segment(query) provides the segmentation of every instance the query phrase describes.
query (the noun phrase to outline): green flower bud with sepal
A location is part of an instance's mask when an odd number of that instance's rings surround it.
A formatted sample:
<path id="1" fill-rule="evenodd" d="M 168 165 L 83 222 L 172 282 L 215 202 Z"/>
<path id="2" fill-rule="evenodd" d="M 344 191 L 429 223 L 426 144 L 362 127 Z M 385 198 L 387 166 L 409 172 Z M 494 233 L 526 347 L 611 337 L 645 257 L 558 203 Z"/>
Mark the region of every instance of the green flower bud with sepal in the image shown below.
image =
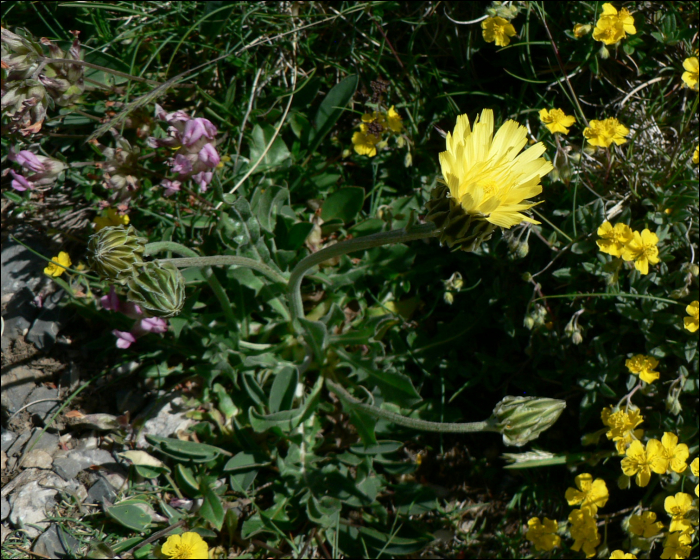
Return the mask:
<path id="1" fill-rule="evenodd" d="M 88 263 L 91 269 L 104 278 L 124 284 L 133 273 L 133 266 L 143 264 L 143 253 L 148 239 L 139 236 L 136 230 L 131 226 L 113 226 L 104 228 L 90 237 L 88 244 Z"/>
<path id="2" fill-rule="evenodd" d="M 550 428 L 557 420 L 566 406 L 566 402 L 558 399 L 531 397 L 521 397 L 507 396 L 497 404 L 493 411 L 492 419 L 501 434 L 506 445 L 521 446 L 537 438 L 544 431 Z"/>
<path id="3" fill-rule="evenodd" d="M 133 275 L 129 277 L 127 283 L 129 290 L 127 294 L 128 300 L 140 306 L 142 310 L 153 316 L 167 318 L 178 314 L 182 309 L 185 299 L 185 282 L 179 270 L 171 263 L 147 262 L 134 269 Z"/>

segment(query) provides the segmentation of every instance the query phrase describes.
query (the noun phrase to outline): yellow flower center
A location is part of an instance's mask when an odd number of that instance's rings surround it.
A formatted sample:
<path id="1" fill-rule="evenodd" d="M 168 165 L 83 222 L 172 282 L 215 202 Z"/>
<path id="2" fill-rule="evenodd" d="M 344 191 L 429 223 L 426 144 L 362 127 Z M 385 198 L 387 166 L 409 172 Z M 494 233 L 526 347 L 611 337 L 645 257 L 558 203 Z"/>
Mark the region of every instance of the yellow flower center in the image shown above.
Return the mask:
<path id="1" fill-rule="evenodd" d="M 194 550 L 192 546 L 183 544 L 175 545 L 175 553 L 170 558 L 177 559 L 189 559 L 194 558 L 194 554 L 195 554 Z"/>

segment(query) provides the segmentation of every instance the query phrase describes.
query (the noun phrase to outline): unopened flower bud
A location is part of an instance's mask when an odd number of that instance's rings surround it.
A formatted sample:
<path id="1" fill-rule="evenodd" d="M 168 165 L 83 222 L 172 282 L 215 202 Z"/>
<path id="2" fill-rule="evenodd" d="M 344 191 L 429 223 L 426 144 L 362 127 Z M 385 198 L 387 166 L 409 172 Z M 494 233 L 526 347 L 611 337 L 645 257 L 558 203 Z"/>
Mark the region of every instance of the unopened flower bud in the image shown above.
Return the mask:
<path id="1" fill-rule="evenodd" d="M 147 239 L 138 236 L 137 231 L 131 225 L 127 228 L 123 226 L 113 226 L 104 228 L 90 237 L 88 245 L 88 263 L 95 272 L 104 278 L 124 284 L 133 273 L 133 266 L 144 262 L 142 257 Z"/>
<path id="2" fill-rule="evenodd" d="M 147 262 L 141 266 L 137 267 L 127 281 L 129 289 L 127 296 L 130 301 L 140 306 L 142 310 L 153 316 L 165 318 L 177 315 L 182 309 L 185 299 L 185 282 L 179 270 L 171 263 Z"/>
<path id="3" fill-rule="evenodd" d="M 521 397 L 507 396 L 494 407 L 492 418 L 496 423 L 506 445 L 521 446 L 537 438 L 544 431 L 551 427 L 559 417 L 566 406 L 565 401 L 557 399 L 532 397 Z"/>

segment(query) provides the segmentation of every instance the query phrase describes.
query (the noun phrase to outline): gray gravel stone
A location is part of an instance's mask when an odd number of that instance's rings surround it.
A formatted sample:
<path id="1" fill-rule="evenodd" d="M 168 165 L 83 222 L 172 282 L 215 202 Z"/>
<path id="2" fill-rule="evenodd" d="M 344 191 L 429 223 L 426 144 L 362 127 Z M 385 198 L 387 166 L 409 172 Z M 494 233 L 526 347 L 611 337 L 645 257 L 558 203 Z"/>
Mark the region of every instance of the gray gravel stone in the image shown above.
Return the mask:
<path id="1" fill-rule="evenodd" d="M 47 284 L 48 278 L 42 273 L 46 265 L 45 261 L 12 239 L 8 239 L 3 245 L 0 255 L 0 260 L 2 267 L 0 278 L 0 286 L 2 297 L 2 303 L 6 302 L 26 286 L 32 293 L 38 293 L 43 285 Z M 29 246 L 41 253 L 47 254 L 46 248 L 28 239 L 28 234 L 33 233 L 29 230 L 23 231 L 19 228 L 14 233 L 15 237 L 19 238 Z"/>
<path id="2" fill-rule="evenodd" d="M 31 436 L 24 449 L 31 450 L 43 450 L 52 455 L 58 450 L 59 438 L 57 435 L 45 432 L 42 434 L 42 428 L 34 428 L 31 433 Z"/>
<path id="3" fill-rule="evenodd" d="M 26 404 L 37 401 L 43 401 L 32 405 L 27 408 L 28 412 L 32 414 L 34 422 L 44 424 L 46 420 L 58 410 L 60 406 L 59 395 L 58 389 L 40 385 L 34 389 L 26 399 Z M 55 399 L 53 400 L 44 400 L 46 399 Z"/>
<path id="4" fill-rule="evenodd" d="M 80 463 L 69 457 L 55 457 L 53 463 L 53 470 L 66 481 L 73 480 L 82 469 Z"/>
<path id="5" fill-rule="evenodd" d="M 42 307 L 37 317 L 34 321 L 26 336 L 26 340 L 34 344 L 37 349 L 46 352 L 55 344 L 58 334 L 65 324 L 67 313 L 59 304 L 65 293 L 63 290 L 58 290 L 44 299 Z"/>
<path id="6" fill-rule="evenodd" d="M 33 547 L 34 552 L 50 558 L 76 558 L 79 542 L 71 535 L 62 530 L 57 524 L 52 523 L 46 531 L 40 535 Z"/>
<path id="7" fill-rule="evenodd" d="M 0 435 L 0 449 L 3 451 L 7 451 L 15 440 L 17 436 L 17 434 L 9 430 L 6 430 L 3 428 Z"/>
<path id="8" fill-rule="evenodd" d="M 181 395 L 176 394 L 169 397 L 169 401 L 165 401 L 157 411 L 150 411 L 151 415 L 155 413 L 154 417 L 150 418 L 144 423 L 139 435 L 137 443 L 137 447 L 142 448 L 148 446 L 145 435 L 153 435 L 163 437 L 169 437 L 177 432 L 185 430 L 194 423 L 194 420 L 186 417 L 187 409 L 183 405 Z"/>
<path id="9" fill-rule="evenodd" d="M 19 434 L 12 444 L 10 446 L 7 451 L 7 457 L 13 457 L 19 455 L 24 447 L 25 444 L 29 439 L 31 435 L 31 432 L 27 431 Z"/>
<path id="10" fill-rule="evenodd" d="M 24 455 L 22 462 L 22 466 L 26 468 L 34 468 L 47 469 L 51 468 L 53 460 L 52 455 L 45 451 L 40 449 L 35 449 Z"/>
<path id="11" fill-rule="evenodd" d="M 8 414 L 12 414 L 19 410 L 23 405 L 27 397 L 35 387 L 35 380 L 42 376 L 41 372 L 22 365 L 18 365 L 3 373 L 1 378 L 2 382 L 2 393 L 0 397 L 0 402 Z"/>
<path id="12" fill-rule="evenodd" d="M 4 521 L 9 515 L 10 511 L 10 505 L 7 499 L 3 497 L 0 502 L 0 521 Z"/>
<path id="13" fill-rule="evenodd" d="M 105 500 L 113 503 L 117 496 L 115 488 L 106 480 L 100 477 L 92 486 L 88 492 L 88 502 L 91 503 L 104 505 Z"/>

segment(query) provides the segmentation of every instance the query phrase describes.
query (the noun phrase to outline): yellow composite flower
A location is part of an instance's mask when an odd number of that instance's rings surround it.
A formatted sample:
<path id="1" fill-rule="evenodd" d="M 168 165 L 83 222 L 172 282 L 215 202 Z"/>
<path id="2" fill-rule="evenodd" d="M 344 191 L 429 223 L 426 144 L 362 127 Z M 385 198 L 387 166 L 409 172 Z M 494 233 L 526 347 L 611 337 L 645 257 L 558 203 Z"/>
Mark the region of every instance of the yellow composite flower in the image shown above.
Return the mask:
<path id="1" fill-rule="evenodd" d="M 664 508 L 672 519 L 669 529 L 670 532 L 681 531 L 690 533 L 694 532 L 690 519 L 686 519 L 686 515 L 690 512 L 693 507 L 693 500 L 690 494 L 680 492 L 672 496 L 667 496 L 664 502 Z"/>
<path id="2" fill-rule="evenodd" d="M 58 256 L 53 258 L 52 261 L 57 261 L 58 265 L 51 261 L 46 268 L 45 266 L 44 273 L 47 275 L 53 277 L 59 277 L 65 272 L 66 268 L 71 266 L 72 262 L 68 253 L 61 250 L 58 255 Z"/>
<path id="3" fill-rule="evenodd" d="M 130 220 L 128 215 L 120 215 L 116 209 L 109 208 L 100 216 L 96 217 L 93 221 L 95 225 L 95 232 L 98 232 L 106 227 L 125 225 L 125 226 L 129 224 Z"/>
<path id="4" fill-rule="evenodd" d="M 599 478 L 594 480 L 591 474 L 585 473 L 578 475 L 575 479 L 575 483 L 579 490 L 572 488 L 568 488 L 565 493 L 565 498 L 570 506 L 576 505 L 580 505 L 581 509 L 587 508 L 591 510 L 591 513 L 595 515 L 599 507 L 604 507 L 609 497 L 609 493 L 604 480 Z"/>
<path id="5" fill-rule="evenodd" d="M 514 27 L 506 18 L 498 17 L 490 17 L 481 22 L 483 37 L 486 42 L 489 43 L 495 42 L 498 47 L 506 47 L 510 42 L 510 37 L 516 35 L 516 31 Z"/>
<path id="6" fill-rule="evenodd" d="M 558 529 L 558 525 L 557 521 L 549 519 L 545 517 L 542 523 L 538 517 L 533 517 L 528 522 L 528 530 L 526 534 L 526 538 L 535 545 L 536 550 L 541 551 L 549 551 L 556 547 L 560 547 L 560 537 L 556 534 Z"/>
<path id="7" fill-rule="evenodd" d="M 633 239 L 633 230 L 627 225 L 623 223 L 617 223 L 614 227 L 607 220 L 598 228 L 597 233 L 600 238 L 596 242 L 601 252 L 609 254 L 616 257 L 621 257 L 624 246 Z"/>
<path id="8" fill-rule="evenodd" d="M 613 143 L 620 145 L 628 141 L 625 138 L 630 132 L 628 128 L 623 125 L 614 116 L 601 121 L 597 120 L 590 120 L 588 128 L 584 129 L 583 134 L 589 143 L 593 146 L 603 147 L 607 148 Z"/>
<path id="9" fill-rule="evenodd" d="M 683 66 L 685 71 L 682 75 L 682 80 L 688 88 L 698 91 L 699 73 L 699 64 L 698 57 L 689 57 L 683 61 Z"/>
<path id="10" fill-rule="evenodd" d="M 696 332 L 700 326 L 700 305 L 699 301 L 694 301 L 686 307 L 686 312 L 689 316 L 684 318 L 684 328 L 692 333 Z"/>
<path id="11" fill-rule="evenodd" d="M 625 553 L 624 551 L 620 550 L 616 550 L 611 553 L 610 558 L 611 560 L 630 559 L 637 559 L 636 555 L 629 553 Z"/>
<path id="12" fill-rule="evenodd" d="M 656 234 L 645 228 L 641 233 L 634 231 L 633 238 L 624 246 L 621 257 L 626 261 L 634 261 L 635 268 L 643 275 L 649 274 L 649 264 L 657 264 L 659 261 L 657 244 L 659 240 Z"/>
<path id="13" fill-rule="evenodd" d="M 660 375 L 658 371 L 653 371 L 659 363 L 655 357 L 638 354 L 627 360 L 626 360 L 625 364 L 631 374 L 638 375 L 640 379 L 646 383 L 651 383 L 658 379 Z"/>
<path id="14" fill-rule="evenodd" d="M 575 509 L 570 513 L 569 518 L 571 525 L 570 532 L 571 536 L 575 541 L 571 549 L 577 552 L 582 548 L 587 558 L 594 556 L 596 551 L 595 549 L 600 542 L 600 536 L 598 532 L 595 518 L 592 515 L 590 509 Z"/>
<path id="15" fill-rule="evenodd" d="M 692 474 L 697 478 L 699 475 L 699 460 L 697 456 L 692 462 L 690 466 Z M 695 490 L 695 492 L 696 496 L 700 497 L 699 490 L 700 485 L 696 485 Z"/>
<path id="16" fill-rule="evenodd" d="M 569 134 L 569 127 L 573 125 L 576 121 L 575 116 L 566 115 L 563 110 L 557 108 L 549 110 L 545 109 L 541 109 L 539 113 L 540 119 L 552 134 L 556 133 Z"/>
<path id="17" fill-rule="evenodd" d="M 681 473 L 685 471 L 687 467 L 686 463 L 689 456 L 688 446 L 682 443 L 678 444 L 678 436 L 670 432 L 665 432 L 661 441 L 664 451 L 665 456 L 668 462 L 668 468 L 677 473 Z"/>
<path id="18" fill-rule="evenodd" d="M 608 2 L 603 5 L 603 12 L 597 22 L 593 34 L 593 39 L 602 42 L 607 45 L 613 44 L 618 42 L 629 34 L 631 35 L 636 34 L 636 30 L 633 17 L 627 9 L 623 8 L 619 12 Z"/>
<path id="19" fill-rule="evenodd" d="M 691 536 L 686 533 L 677 532 L 673 533 L 669 533 L 664 541 L 663 545 L 664 549 L 661 555 L 661 559 L 684 559 L 689 557 L 691 550 L 690 544 L 691 540 Z"/>
<path id="20" fill-rule="evenodd" d="M 635 535 L 645 538 L 650 538 L 656 536 L 662 531 L 664 527 L 663 523 L 657 520 L 656 513 L 652 511 L 647 511 L 639 515 L 631 515 L 629 522 L 629 531 Z"/>
<path id="21" fill-rule="evenodd" d="M 636 482 L 639 487 L 643 487 L 647 486 L 650 480 L 652 471 L 658 474 L 663 474 L 666 472 L 668 463 L 661 442 L 655 439 L 650 439 L 645 448 L 640 441 L 636 440 L 632 442 L 626 452 L 626 457 L 621 460 L 621 467 L 624 474 L 629 477 L 636 475 Z"/>
<path id="22" fill-rule="evenodd" d="M 401 118 L 398 112 L 396 111 L 394 106 L 391 106 L 387 112 L 386 118 L 388 127 L 392 132 L 397 133 L 402 132 L 403 127 Z"/>
<path id="23" fill-rule="evenodd" d="M 161 550 L 162 554 L 173 559 L 209 559 L 209 550 L 207 545 L 200 535 L 194 532 L 186 532 L 181 535 L 173 535 L 169 536 L 166 542 L 162 545 Z"/>
<path id="24" fill-rule="evenodd" d="M 545 150 L 544 144 L 540 142 L 519 153 L 527 143 L 527 129 L 513 120 L 506 121 L 494 135 L 494 118 L 492 109 L 485 109 L 477 118 L 472 129 L 467 115 L 458 116 L 454 131 L 446 136 L 446 151 L 439 154 L 442 174 L 452 196 L 468 214 L 484 216 L 487 221 L 497 226 L 509 228 L 522 222 L 540 223 L 520 212 L 535 206 L 528 198 L 538 195 L 543 190 L 539 180 L 553 169 L 552 163 L 541 157 Z"/>

